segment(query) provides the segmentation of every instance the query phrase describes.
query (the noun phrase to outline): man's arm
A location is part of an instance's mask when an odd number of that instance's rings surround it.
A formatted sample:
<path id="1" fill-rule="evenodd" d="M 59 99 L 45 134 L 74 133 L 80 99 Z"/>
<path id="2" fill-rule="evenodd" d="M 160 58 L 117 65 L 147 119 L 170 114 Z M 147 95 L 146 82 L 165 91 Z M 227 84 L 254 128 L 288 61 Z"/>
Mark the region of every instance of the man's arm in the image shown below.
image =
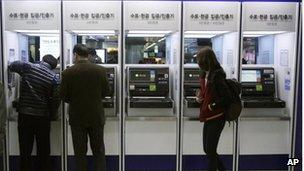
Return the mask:
<path id="1" fill-rule="evenodd" d="M 21 75 L 24 73 L 28 72 L 31 68 L 31 64 L 27 62 L 17 61 L 15 61 L 11 63 L 8 68 L 11 72 L 15 72 Z"/>
<path id="2" fill-rule="evenodd" d="M 68 83 L 66 75 L 66 72 L 64 72 L 62 73 L 62 77 L 59 93 L 60 97 L 64 102 L 69 103 L 70 101 L 70 97 L 69 92 Z"/>
<path id="3" fill-rule="evenodd" d="M 59 74 L 56 74 L 53 79 L 52 93 L 50 99 L 50 116 L 51 120 L 57 120 L 58 118 L 58 109 L 60 105 L 60 97 L 59 93 L 60 85 L 60 81 Z"/>
<path id="4" fill-rule="evenodd" d="M 102 98 L 104 98 L 109 90 L 109 85 L 107 76 L 106 69 L 104 69 L 104 72 L 103 72 L 101 77 L 102 81 Z"/>

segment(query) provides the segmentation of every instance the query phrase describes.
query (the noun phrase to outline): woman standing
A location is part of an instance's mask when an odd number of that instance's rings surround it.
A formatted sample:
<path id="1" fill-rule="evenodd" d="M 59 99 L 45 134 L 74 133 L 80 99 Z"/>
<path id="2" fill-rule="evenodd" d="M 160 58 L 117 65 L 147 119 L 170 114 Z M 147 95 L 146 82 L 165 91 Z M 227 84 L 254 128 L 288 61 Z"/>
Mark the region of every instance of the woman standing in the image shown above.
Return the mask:
<path id="1" fill-rule="evenodd" d="M 201 103 L 200 110 L 200 114 L 199 118 L 200 122 L 204 122 L 203 135 L 203 142 L 204 150 L 207 156 L 209 161 L 208 166 L 208 171 L 214 171 L 218 170 L 222 171 L 226 170 L 222 162 L 217 153 L 217 148 L 220 136 L 223 129 L 225 125 L 225 118 L 224 113 L 231 100 L 231 96 L 229 92 L 228 87 L 225 82 L 226 75 L 223 69 L 220 65 L 216 58 L 215 54 L 212 49 L 208 47 L 204 47 L 198 52 L 197 57 L 197 61 L 201 71 L 200 82 L 200 90 L 197 95 L 197 101 Z"/>

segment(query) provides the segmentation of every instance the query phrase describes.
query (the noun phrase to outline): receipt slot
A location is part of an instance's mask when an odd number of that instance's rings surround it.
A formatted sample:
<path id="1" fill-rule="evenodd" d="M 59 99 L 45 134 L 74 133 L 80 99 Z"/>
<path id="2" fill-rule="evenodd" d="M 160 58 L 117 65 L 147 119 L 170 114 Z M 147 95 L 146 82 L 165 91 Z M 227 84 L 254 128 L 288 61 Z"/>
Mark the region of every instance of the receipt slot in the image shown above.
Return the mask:
<path id="1" fill-rule="evenodd" d="M 169 72 L 169 67 L 145 67 L 137 68 L 129 67 L 128 70 L 128 112 L 128 116 L 173 116 L 173 101 L 170 95 L 170 85 L 171 87 Z"/>

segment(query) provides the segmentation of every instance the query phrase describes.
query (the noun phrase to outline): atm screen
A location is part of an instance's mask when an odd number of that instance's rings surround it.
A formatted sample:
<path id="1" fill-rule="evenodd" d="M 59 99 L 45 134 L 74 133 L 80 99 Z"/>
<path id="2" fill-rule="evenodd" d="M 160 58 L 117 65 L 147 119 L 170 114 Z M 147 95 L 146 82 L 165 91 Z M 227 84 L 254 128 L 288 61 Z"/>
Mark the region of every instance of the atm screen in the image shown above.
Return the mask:
<path id="1" fill-rule="evenodd" d="M 105 49 L 96 49 L 96 53 L 98 57 L 99 56 L 101 59 L 102 63 L 105 63 L 105 59 L 106 53 Z"/>
<path id="2" fill-rule="evenodd" d="M 242 80 L 240 81 L 245 82 L 261 82 L 261 71 L 259 70 L 242 70 Z"/>

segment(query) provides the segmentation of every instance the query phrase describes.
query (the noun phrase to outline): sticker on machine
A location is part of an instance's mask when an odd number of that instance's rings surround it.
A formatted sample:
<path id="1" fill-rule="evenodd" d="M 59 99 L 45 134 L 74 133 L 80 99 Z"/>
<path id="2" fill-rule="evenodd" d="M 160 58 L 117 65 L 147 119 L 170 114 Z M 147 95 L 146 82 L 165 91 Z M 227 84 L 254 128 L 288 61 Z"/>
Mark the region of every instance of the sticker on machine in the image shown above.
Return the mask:
<path id="1" fill-rule="evenodd" d="M 291 87 L 291 69 L 289 68 L 285 68 L 285 74 L 284 83 L 284 87 L 285 91 L 290 91 Z"/>

